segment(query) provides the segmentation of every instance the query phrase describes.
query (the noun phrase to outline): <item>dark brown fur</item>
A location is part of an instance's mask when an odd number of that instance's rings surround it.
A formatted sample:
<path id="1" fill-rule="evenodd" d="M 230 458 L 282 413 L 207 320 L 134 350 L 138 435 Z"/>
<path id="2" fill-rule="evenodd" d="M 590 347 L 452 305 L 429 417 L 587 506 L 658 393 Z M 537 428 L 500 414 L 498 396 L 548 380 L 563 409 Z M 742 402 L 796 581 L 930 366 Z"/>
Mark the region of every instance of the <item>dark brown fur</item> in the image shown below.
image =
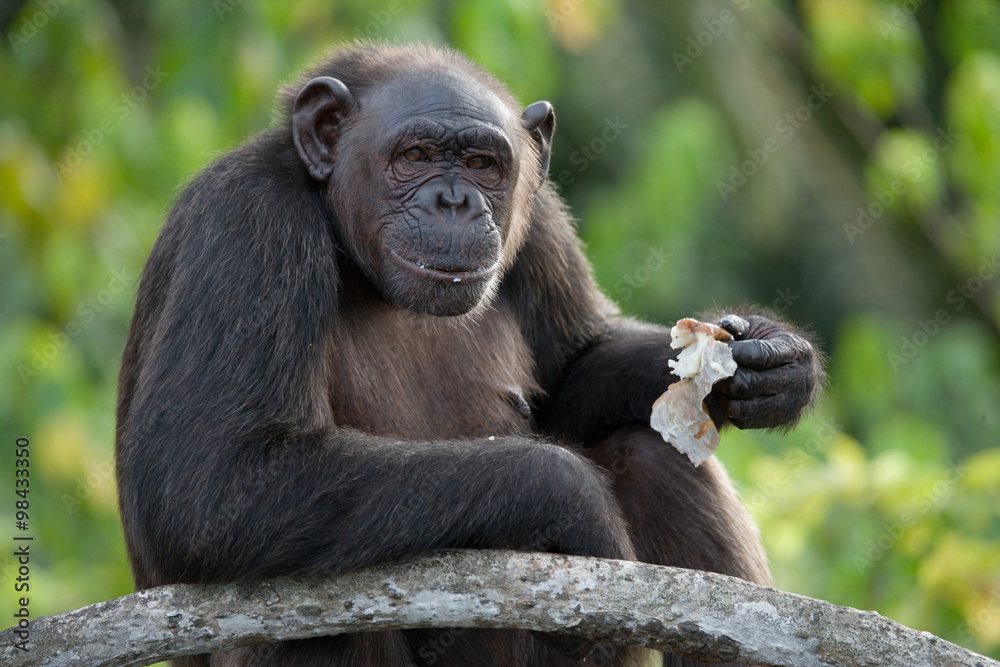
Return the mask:
<path id="1" fill-rule="evenodd" d="M 283 574 L 343 572 L 380 562 L 404 560 L 442 548 L 513 548 L 642 560 L 727 573 L 766 584 L 770 577 L 756 531 L 717 461 L 695 468 L 647 426 L 651 404 L 672 380 L 668 330 L 622 318 L 595 285 L 569 215 L 551 185 L 526 189 L 544 153 L 527 134 L 511 130 L 522 173 L 509 208 L 498 215 L 506 269 L 494 293 L 467 315 L 438 317 L 392 306 L 369 279 L 371 268 L 359 265 L 357 244 L 369 242 L 364 229 L 346 229 L 336 204 L 370 207 L 357 156 L 363 150 L 365 94 L 400 72 L 422 67 L 449 68 L 496 92 L 511 110 L 521 110 L 500 84 L 452 52 L 360 45 L 335 53 L 286 89 L 281 110 L 291 110 L 297 91 L 314 76 L 336 76 L 362 106 L 340 127 L 336 147 L 338 170 L 330 190 L 309 176 L 292 142 L 290 119 L 217 160 L 194 179 L 177 200 L 144 269 L 122 365 L 118 404 L 117 459 L 121 512 L 131 564 L 139 589 L 175 582 L 220 582 Z M 177 665 L 413 666 L 418 665 L 640 665 L 647 652 L 603 646 L 583 664 L 569 661 L 524 632 L 417 630 L 321 638 L 176 660 Z M 797 417 L 802 401 L 774 419 L 788 421 Z"/>

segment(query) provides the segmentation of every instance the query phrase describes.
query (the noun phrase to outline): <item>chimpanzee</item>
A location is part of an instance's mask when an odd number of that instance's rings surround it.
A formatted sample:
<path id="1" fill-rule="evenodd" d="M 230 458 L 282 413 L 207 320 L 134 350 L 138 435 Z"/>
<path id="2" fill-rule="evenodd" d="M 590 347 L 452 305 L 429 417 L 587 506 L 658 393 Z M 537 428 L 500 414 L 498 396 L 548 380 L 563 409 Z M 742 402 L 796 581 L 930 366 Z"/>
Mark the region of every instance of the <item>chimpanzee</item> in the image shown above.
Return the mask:
<path id="1" fill-rule="evenodd" d="M 770 575 L 756 529 L 715 459 L 695 468 L 648 426 L 652 402 L 673 382 L 669 329 L 623 317 L 595 284 L 568 211 L 547 176 L 555 119 L 548 101 L 521 108 L 504 86 L 457 52 L 427 47 L 358 43 L 338 49 L 282 91 L 277 125 L 212 162 L 180 193 L 147 260 L 122 362 L 117 413 L 117 468 L 121 513 L 131 566 L 139 589 L 177 582 L 227 582 L 274 575 L 339 573 L 449 548 L 517 549 L 646 561 L 724 573 L 766 584 Z M 520 631 L 467 630 L 450 634 L 445 651 L 437 629 L 328 636 L 181 659 L 180 665 L 378 666 L 451 665 L 555 666 L 575 664 L 566 645 Z M 740 370 L 705 399 L 712 418 L 744 429 L 793 424 L 823 383 L 820 356 L 802 334 L 764 313 L 746 310 L 718 319 L 738 339 L 730 345 Z M 647 651 L 600 645 L 583 665 L 646 665 Z M 669 665 L 694 664 L 667 655 Z"/>

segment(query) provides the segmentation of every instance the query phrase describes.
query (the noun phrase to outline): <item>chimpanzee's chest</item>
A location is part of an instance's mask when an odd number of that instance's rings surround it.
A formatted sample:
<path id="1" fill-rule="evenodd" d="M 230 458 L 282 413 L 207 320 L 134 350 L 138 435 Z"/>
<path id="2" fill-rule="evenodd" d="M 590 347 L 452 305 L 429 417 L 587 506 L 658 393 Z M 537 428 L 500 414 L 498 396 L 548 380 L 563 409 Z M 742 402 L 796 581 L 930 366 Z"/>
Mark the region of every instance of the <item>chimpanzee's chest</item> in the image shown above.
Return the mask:
<path id="1" fill-rule="evenodd" d="M 510 314 L 493 308 L 478 318 L 443 318 L 415 314 L 396 309 L 375 307 L 342 318 L 331 338 L 328 356 L 330 400 L 335 425 L 403 439 L 436 439 L 530 433 L 534 423 L 526 401 L 539 392 L 534 376 L 534 361 L 519 326 Z"/>

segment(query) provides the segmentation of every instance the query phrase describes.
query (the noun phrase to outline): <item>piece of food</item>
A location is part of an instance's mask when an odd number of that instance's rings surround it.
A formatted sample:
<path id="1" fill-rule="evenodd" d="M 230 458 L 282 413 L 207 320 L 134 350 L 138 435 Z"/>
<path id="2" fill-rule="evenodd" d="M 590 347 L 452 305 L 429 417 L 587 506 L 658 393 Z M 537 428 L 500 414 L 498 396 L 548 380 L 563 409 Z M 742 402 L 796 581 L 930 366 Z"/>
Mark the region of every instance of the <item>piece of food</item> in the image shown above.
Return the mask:
<path id="1" fill-rule="evenodd" d="M 677 359 L 667 362 L 681 380 L 673 384 L 654 402 L 650 419 L 650 425 L 679 451 L 687 455 L 695 466 L 700 465 L 718 448 L 719 434 L 704 405 L 704 399 L 717 381 L 735 375 L 737 367 L 730 349 L 723 341 L 733 341 L 732 336 L 721 327 L 689 318 L 679 320 L 671 330 L 671 348 L 683 348 Z"/>

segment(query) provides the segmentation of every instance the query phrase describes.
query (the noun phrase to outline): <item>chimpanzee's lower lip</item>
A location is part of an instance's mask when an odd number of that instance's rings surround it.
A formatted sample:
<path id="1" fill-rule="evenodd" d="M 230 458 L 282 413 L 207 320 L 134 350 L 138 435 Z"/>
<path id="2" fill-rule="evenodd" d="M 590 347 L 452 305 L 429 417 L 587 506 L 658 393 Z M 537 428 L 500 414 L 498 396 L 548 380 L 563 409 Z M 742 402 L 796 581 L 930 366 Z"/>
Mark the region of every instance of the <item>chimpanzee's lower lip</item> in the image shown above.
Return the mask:
<path id="1" fill-rule="evenodd" d="M 404 268 L 422 277 L 445 282 L 455 283 L 481 281 L 490 278 L 496 271 L 499 265 L 495 264 L 486 268 L 478 268 L 471 270 L 446 270 L 432 267 L 421 261 L 412 261 L 401 256 L 394 251 L 390 251 L 394 260 Z"/>

